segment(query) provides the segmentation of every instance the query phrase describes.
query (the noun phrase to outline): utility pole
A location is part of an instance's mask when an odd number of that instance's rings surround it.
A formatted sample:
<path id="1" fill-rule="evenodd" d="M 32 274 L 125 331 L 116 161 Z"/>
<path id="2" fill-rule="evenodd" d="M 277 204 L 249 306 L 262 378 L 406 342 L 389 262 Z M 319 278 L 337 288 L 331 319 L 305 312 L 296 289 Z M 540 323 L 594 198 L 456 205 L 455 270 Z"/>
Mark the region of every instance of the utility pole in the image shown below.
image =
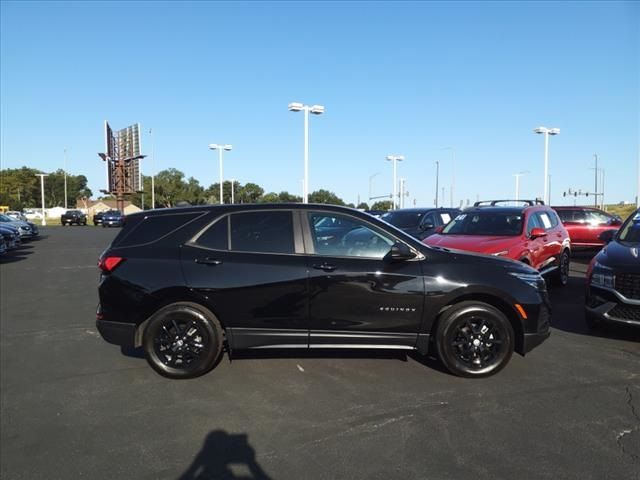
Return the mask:
<path id="1" fill-rule="evenodd" d="M 44 183 L 44 177 L 48 176 L 48 174 L 37 174 L 34 176 L 40 176 L 41 190 L 42 214 L 42 220 L 41 224 L 42 226 L 46 226 L 45 209 L 45 204 Z"/>
<path id="2" fill-rule="evenodd" d="M 594 201 L 594 205 L 597 209 L 598 205 L 598 155 L 594 153 L 595 163 L 595 190 Z"/>
<path id="3" fill-rule="evenodd" d="M 67 149 L 65 146 L 64 151 L 64 205 L 65 211 L 68 207 L 67 192 Z"/>
<path id="4" fill-rule="evenodd" d="M 154 139 L 152 130 L 150 127 L 149 132 L 150 137 L 151 135 L 151 168 L 152 172 L 151 179 L 151 208 L 155 210 L 155 169 L 154 146 Z"/>
<path id="5" fill-rule="evenodd" d="M 436 160 L 436 175 L 435 194 L 435 207 L 438 208 L 438 200 L 439 180 L 439 162 L 440 161 Z"/>

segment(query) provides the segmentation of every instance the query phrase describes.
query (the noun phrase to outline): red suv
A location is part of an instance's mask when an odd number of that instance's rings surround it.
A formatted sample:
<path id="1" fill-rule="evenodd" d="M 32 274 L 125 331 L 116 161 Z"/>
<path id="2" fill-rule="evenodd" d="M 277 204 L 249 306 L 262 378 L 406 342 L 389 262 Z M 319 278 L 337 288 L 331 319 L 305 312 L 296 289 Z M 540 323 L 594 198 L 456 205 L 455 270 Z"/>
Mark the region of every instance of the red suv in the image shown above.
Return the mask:
<path id="1" fill-rule="evenodd" d="M 498 200 L 486 202 L 476 202 L 473 207 L 465 210 L 439 232 L 425 239 L 424 243 L 431 246 L 443 247 L 471 251 L 498 256 L 503 256 L 526 263 L 544 274 L 549 274 L 556 284 L 565 286 L 568 280 L 571 246 L 569 236 L 554 210 L 538 201 L 518 201 L 525 206 L 501 206 L 507 203 L 516 203 L 511 200 Z"/>
<path id="2" fill-rule="evenodd" d="M 551 207 L 556 211 L 569 234 L 572 246 L 576 249 L 579 248 L 588 249 L 601 248 L 605 243 L 597 237 L 606 230 L 618 230 L 622 223 L 621 217 L 612 215 L 594 207 L 578 207 L 564 206 L 562 207 Z"/>

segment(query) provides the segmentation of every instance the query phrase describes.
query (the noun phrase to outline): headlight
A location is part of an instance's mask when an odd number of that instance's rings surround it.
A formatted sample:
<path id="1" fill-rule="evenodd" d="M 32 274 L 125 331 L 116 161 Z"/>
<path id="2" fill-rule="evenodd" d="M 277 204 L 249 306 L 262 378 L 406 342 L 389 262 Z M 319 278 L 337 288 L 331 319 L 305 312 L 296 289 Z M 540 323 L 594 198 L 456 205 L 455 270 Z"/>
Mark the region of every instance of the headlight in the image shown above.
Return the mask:
<path id="1" fill-rule="evenodd" d="M 615 284 L 615 276 L 613 270 L 609 267 L 603 265 L 596 261 L 594 265 L 590 283 L 594 286 L 609 288 L 613 289 Z"/>
<path id="2" fill-rule="evenodd" d="M 510 272 L 510 276 L 511 275 L 526 283 L 537 290 L 542 291 L 546 290 L 546 283 L 544 279 L 540 274 L 534 273 L 530 273 Z"/>

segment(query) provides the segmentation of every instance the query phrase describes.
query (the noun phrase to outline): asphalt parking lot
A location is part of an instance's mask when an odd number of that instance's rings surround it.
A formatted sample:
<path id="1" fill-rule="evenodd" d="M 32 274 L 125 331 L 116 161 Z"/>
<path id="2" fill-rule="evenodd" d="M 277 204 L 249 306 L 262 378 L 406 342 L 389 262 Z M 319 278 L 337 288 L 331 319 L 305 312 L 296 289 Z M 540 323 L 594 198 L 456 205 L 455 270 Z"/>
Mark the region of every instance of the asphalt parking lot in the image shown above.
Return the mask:
<path id="1" fill-rule="evenodd" d="M 0 260 L 0 397 L 1 401 L 0 474 L 1 479 L 112 479 L 116 478 L 171 479 L 269 478 L 274 479 L 514 479 L 637 479 L 640 471 L 640 330 L 619 327 L 594 336 L 587 330 L 582 317 L 584 257 L 573 263 L 570 286 L 552 292 L 554 311 L 552 337 L 525 358 L 515 355 L 506 369 L 495 377 L 479 380 L 460 379 L 444 372 L 434 360 L 393 352 L 274 352 L 236 356 L 231 363 L 226 357 L 211 374 L 191 381 L 171 381 L 156 375 L 136 352 L 125 352 L 101 340 L 95 328 L 97 257 L 118 231 L 87 226 L 42 228 L 43 238 Z"/>

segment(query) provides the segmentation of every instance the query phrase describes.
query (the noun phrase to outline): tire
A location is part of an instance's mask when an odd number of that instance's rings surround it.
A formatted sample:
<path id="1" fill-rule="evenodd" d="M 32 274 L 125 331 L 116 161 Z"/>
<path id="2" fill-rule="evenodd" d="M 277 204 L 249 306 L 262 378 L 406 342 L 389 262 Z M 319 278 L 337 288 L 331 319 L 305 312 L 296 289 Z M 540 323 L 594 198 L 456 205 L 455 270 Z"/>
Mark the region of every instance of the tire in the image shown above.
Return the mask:
<path id="1" fill-rule="evenodd" d="M 569 276 L 570 258 L 569 254 L 566 250 L 562 252 L 559 262 L 559 265 L 557 271 L 553 272 L 552 281 L 553 285 L 558 287 L 562 287 L 568 285 Z"/>
<path id="2" fill-rule="evenodd" d="M 511 324 L 506 316 L 498 309 L 488 304 L 477 301 L 465 301 L 451 307 L 443 313 L 438 323 L 435 338 L 438 356 L 445 367 L 452 373 L 459 376 L 477 378 L 490 376 L 504 368 L 511 358 L 515 345 L 515 335 Z"/>
<path id="3" fill-rule="evenodd" d="M 220 324 L 214 315 L 207 309 L 195 303 L 181 302 L 163 307 L 150 318 L 144 329 L 142 345 L 149 365 L 159 374 L 168 378 L 179 379 L 195 378 L 208 372 L 215 366 L 222 353 L 223 331 Z"/>
<path id="4" fill-rule="evenodd" d="M 87 224 L 86 220 L 85 222 L 82 223 L 83 226 L 86 226 Z"/>
<path id="5" fill-rule="evenodd" d="M 106 228 L 106 226 L 103 222 L 102 227 L 105 228 Z"/>

